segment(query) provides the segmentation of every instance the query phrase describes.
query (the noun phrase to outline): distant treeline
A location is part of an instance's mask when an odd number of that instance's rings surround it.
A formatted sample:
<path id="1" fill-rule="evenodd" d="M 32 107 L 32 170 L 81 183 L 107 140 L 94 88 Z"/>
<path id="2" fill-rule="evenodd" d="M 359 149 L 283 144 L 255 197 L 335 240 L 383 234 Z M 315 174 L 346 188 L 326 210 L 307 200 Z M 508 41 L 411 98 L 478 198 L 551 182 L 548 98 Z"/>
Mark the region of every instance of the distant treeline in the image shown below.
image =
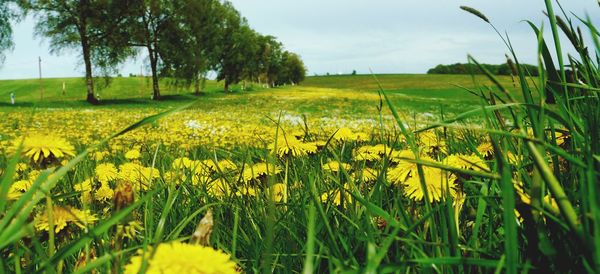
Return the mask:
<path id="1" fill-rule="evenodd" d="M 428 74 L 484 74 L 475 64 L 471 64 L 455 63 L 456 64 L 444 65 L 441 64 L 427 71 Z M 505 63 L 505 64 L 496 65 L 490 64 L 481 64 L 494 75 L 514 75 L 516 74 L 513 70 L 510 65 Z M 537 66 L 526 64 L 519 65 L 524 68 L 524 71 L 528 74 L 532 76 L 537 76 L 539 75 Z"/>
<path id="2" fill-rule="evenodd" d="M 259 82 L 271 86 L 300 83 L 304 78 L 307 70 L 299 55 L 289 51 L 274 36 L 262 34 L 254 30 L 230 1 L 224 0 L 45 0 L 0 0 L 0 65 L 5 51 L 13 48 L 12 25 L 31 13 L 36 19 L 36 35 L 47 38 L 52 52 L 59 52 L 65 49 L 77 49 L 85 68 L 87 102 L 98 103 L 94 90 L 94 77 L 100 75 L 108 76 L 114 75 L 122 64 L 145 51 L 152 77 L 152 98 L 157 100 L 161 98 L 159 83 L 160 78 L 176 79 L 178 85 L 185 87 L 194 86 L 195 93 L 199 94 L 208 72 L 216 72 L 216 80 L 223 81 L 224 91 L 228 91 L 230 85 L 245 81 Z"/>

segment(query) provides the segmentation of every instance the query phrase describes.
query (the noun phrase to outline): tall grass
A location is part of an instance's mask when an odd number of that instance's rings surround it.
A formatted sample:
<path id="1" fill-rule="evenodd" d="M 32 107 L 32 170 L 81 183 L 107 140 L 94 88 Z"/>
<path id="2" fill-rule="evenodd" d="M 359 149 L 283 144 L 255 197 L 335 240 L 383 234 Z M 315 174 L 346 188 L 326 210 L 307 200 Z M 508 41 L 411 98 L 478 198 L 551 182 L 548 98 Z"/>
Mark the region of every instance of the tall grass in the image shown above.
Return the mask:
<path id="1" fill-rule="evenodd" d="M 47 209 L 59 204 L 83 206 L 71 186 L 87 174 L 92 174 L 96 161 L 86 156 L 93 148 L 87 149 L 60 168 L 45 170 L 17 201 L 6 200 L 19 161 L 18 157 L 1 157 L 0 166 L 4 169 L 0 186 L 0 273 L 53 273 L 120 272 L 138 250 L 152 256 L 154 245 L 173 241 L 189 241 L 199 220 L 210 208 L 214 213 L 214 226 L 209 245 L 228 253 L 245 273 L 486 273 L 490 272 L 595 273 L 600 269 L 600 199 L 597 195 L 600 164 L 600 110 L 598 94 L 600 81 L 598 32 L 589 19 L 575 17 L 593 36 L 593 46 L 585 46 L 582 31 L 566 15 L 556 16 L 551 3 L 547 0 L 547 11 L 554 39 L 550 44 L 542 36 L 543 31 L 530 22 L 539 50 L 539 76 L 533 82 L 522 66 L 507 37 L 502 37 L 515 64 L 522 101 L 484 68 L 480 67 L 494 86 L 469 90 L 481 100 L 477 108 L 420 128 L 409 127 L 410 119 L 404 116 L 402 104 L 394 104 L 381 88 L 380 116 L 390 111 L 396 123 L 395 130 L 387 130 L 382 118 L 369 143 L 387 145 L 383 160 L 373 163 L 353 160 L 353 150 L 363 145 L 357 141 L 335 141 L 333 136 L 313 155 L 302 157 L 279 157 L 268 146 L 219 148 L 195 147 L 184 150 L 159 144 L 142 144 L 147 151 L 140 160 L 163 173 L 171 169 L 172 160 L 185 155 L 195 159 L 232 159 L 244 170 L 254 162 L 264 161 L 280 165 L 284 171 L 278 176 L 271 170 L 255 195 L 211 196 L 205 185 L 193 185 L 189 177 L 177 186 L 163 175 L 149 191 L 140 191 L 134 202 L 122 208 L 112 205 L 112 212 L 96 225 L 87 227 L 78 233 L 58 234 L 35 231 L 31 218 L 45 200 Z M 410 150 L 416 157 L 402 157 L 400 161 L 416 164 L 420 187 L 426 197 L 421 201 L 412 200 L 402 186 L 393 185 L 388 175 L 393 164 L 392 155 L 399 150 Z M 444 170 L 458 177 L 464 197 L 452 196 L 449 188 L 444 189 L 441 200 L 429 200 L 427 171 L 431 168 Z M 445 155 L 472 152 L 487 161 L 489 169 L 465 169 L 442 162 Z M 144 229 L 135 239 L 116 243 L 115 226 L 131 218 L 142 221 Z M 436 131 L 436 138 L 446 144 L 445 151 L 428 152 L 431 157 L 423 157 L 423 134 Z M 564 32 L 580 55 L 560 61 L 563 56 L 558 31 Z M 110 137 L 115 137 L 152 123 L 177 109 L 141 120 Z M 219 170 L 217 175 L 233 188 L 242 188 L 240 176 Z M 271 187 L 277 183 L 285 184 L 287 191 L 282 201 L 274 201 Z M 303 141 L 313 141 L 319 126 L 305 123 Z M 330 160 L 352 163 L 334 172 L 325 170 L 322 165 Z M 493 147 L 492 157 L 483 155 L 475 149 L 481 142 L 490 142 Z M 271 119 L 275 136 L 289 134 L 279 119 Z M 375 169 L 376 179 L 370 183 L 358 176 L 368 167 Z M 478 127 L 460 122 L 475 116 L 480 116 L 484 126 Z M 494 20 L 472 8 L 463 8 L 491 25 Z M 127 162 L 120 151 L 109 158 L 116 164 Z M 332 196 L 323 198 L 322 193 L 339 193 L 339 202 Z M 549 49 L 554 48 L 559 59 L 556 66 Z M 101 213 L 105 208 L 95 203 L 89 208 Z M 104 147 L 108 139 L 100 142 L 95 148 Z M 142 268 L 148 267 L 151 261 L 145 261 Z M 478 64 L 474 57 L 468 56 L 471 62 Z M 275 142 L 274 147 L 285 145 Z"/>

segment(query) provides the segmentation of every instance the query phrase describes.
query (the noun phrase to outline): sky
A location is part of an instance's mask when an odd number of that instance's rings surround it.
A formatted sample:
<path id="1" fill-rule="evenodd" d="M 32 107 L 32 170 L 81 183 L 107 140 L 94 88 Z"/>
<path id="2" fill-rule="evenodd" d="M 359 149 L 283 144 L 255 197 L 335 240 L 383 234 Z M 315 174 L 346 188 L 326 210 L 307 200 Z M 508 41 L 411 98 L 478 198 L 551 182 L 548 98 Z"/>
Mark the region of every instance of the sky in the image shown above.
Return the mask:
<path id="1" fill-rule="evenodd" d="M 251 27 L 262 34 L 276 36 L 286 49 L 299 54 L 302 58 L 308 70 L 308 75 L 315 75 L 349 73 L 355 70 L 359 73 L 367 73 L 371 70 L 375 73 L 423 73 L 438 64 L 448 64 L 467 61 L 467 53 L 484 63 L 503 63 L 508 50 L 500 38 L 488 24 L 458 8 L 462 5 L 472 6 L 484 13 L 500 32 L 508 34 L 521 62 L 536 64 L 537 42 L 531 29 L 523 20 L 527 19 L 540 26 L 547 19 L 542 12 L 545 8 L 543 0 L 461 1 L 443 0 L 231 0 L 234 5 L 248 21 Z M 51 55 L 46 39 L 34 36 L 35 18 L 30 16 L 13 26 L 15 48 L 6 54 L 6 60 L 0 67 L 0 79 L 38 78 L 38 56 L 42 59 L 42 77 L 78 77 L 83 75 L 84 68 L 78 50 L 70 50 Z M 566 11 L 583 16 L 587 13 L 598 23 L 600 9 L 597 0 L 569 0 L 560 2 Z M 142 52 L 121 66 L 121 75 L 148 73 L 146 52 Z M 550 27 L 545 27 L 545 39 L 551 40 Z M 567 52 L 573 50 L 569 46 L 563 45 Z"/>

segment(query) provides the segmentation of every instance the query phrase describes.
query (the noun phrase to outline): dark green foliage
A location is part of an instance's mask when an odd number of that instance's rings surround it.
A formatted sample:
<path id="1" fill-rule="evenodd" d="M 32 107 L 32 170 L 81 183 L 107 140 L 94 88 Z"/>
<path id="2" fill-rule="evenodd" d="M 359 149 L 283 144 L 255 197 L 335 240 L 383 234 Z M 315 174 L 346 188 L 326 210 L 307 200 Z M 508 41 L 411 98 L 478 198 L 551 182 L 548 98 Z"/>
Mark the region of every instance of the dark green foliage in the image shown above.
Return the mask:
<path id="1" fill-rule="evenodd" d="M 88 103 L 98 103 L 94 93 L 93 67 L 95 67 L 108 75 L 115 72 L 115 68 L 131 54 L 128 48 L 122 45 L 122 37 L 116 31 L 123 27 L 123 19 L 127 14 L 127 1 L 86 0 L 82 1 L 52 0 L 53 1 L 31 0 L 19 2 L 20 6 L 25 10 L 34 12 L 37 17 L 36 34 L 49 39 L 51 49 L 55 54 L 65 49 L 79 49 L 85 66 L 85 74 Z"/>
<path id="2" fill-rule="evenodd" d="M 5 0 L 0 0 L 0 66 L 4 60 L 4 52 L 12 48 L 13 47 L 12 36 L 12 32 L 11 21 L 17 17 L 17 12 L 11 8 L 10 3 L 13 1 Z"/>
<path id="3" fill-rule="evenodd" d="M 217 80 L 224 82 L 224 91 L 228 93 L 230 84 L 236 84 L 244 78 L 244 70 L 252 64 L 252 55 L 258 52 L 254 48 L 255 42 L 257 35 L 249 26 L 245 18 L 243 18 L 230 2 L 227 1 L 222 4 L 223 13 L 222 11 L 223 20 L 220 26 L 221 27 L 218 39 L 216 54 L 218 56 L 215 65 L 217 72 L 218 70 Z"/>
<path id="4" fill-rule="evenodd" d="M 434 68 L 428 70 L 427 73 L 430 74 L 484 74 L 477 66 L 477 65 L 465 63 L 456 63 L 449 65 L 438 65 Z M 511 68 L 510 64 L 506 63 L 498 65 L 486 64 L 482 64 L 482 66 L 495 75 L 514 75 Z M 529 76 L 538 76 L 539 74 L 537 66 L 526 64 L 521 64 L 521 67 L 527 72 Z"/>
<path id="5" fill-rule="evenodd" d="M 201 0 L 195 1 L 181 0 L 175 2 L 179 8 L 173 20 L 180 27 L 174 27 L 164 36 L 170 43 L 165 43 L 162 57 L 163 61 L 161 69 L 161 76 L 168 76 L 174 79 L 174 84 L 179 87 L 188 87 L 194 84 L 194 90 L 197 95 L 201 92 L 203 82 L 205 81 L 205 74 L 213 65 L 215 61 L 221 15 L 222 10 L 218 1 L 210 0 Z"/>
<path id="6" fill-rule="evenodd" d="M 128 39 L 125 44 L 131 47 L 146 50 L 149 61 L 152 74 L 152 81 L 153 99 L 157 100 L 161 99 L 159 84 L 159 69 L 164 57 L 170 54 L 170 49 L 176 48 L 183 46 L 180 39 L 181 30 L 175 19 L 175 15 L 178 14 L 179 5 L 173 1 L 153 0 L 148 1 L 142 0 L 134 0 L 126 7 L 129 10 L 128 15 L 125 19 L 126 24 L 123 32 Z"/>
<path id="7" fill-rule="evenodd" d="M 282 67 L 279 71 L 278 79 L 277 83 L 280 85 L 285 84 L 295 84 L 299 83 L 303 81 L 306 75 L 306 69 L 301 59 L 297 54 L 286 51 L 283 54 Z"/>
<path id="8" fill-rule="evenodd" d="M 152 98 L 161 99 L 159 77 L 169 77 L 173 87 L 184 88 L 193 85 L 195 93 L 199 94 L 206 80 L 207 71 L 213 70 L 218 72 L 218 80 L 223 80 L 225 89 L 242 81 L 265 82 L 271 85 L 294 84 L 304 80 L 306 70 L 298 55 L 285 51 L 282 45 L 273 36 L 264 36 L 254 31 L 231 3 L 214 0 L 128 0 L 124 1 L 108 0 L 86 0 L 78 1 L 56 0 L 30 0 L 18 2 L 23 11 L 32 11 L 37 17 L 36 34 L 49 38 L 52 52 L 58 53 L 65 49 L 79 49 L 85 66 L 85 74 L 88 102 L 97 103 L 93 70 L 100 70 L 104 76 L 115 74 L 117 66 L 140 49 L 146 50 L 152 75 Z M 10 20 L 17 16 L 10 8 L 8 0 L 0 0 L 0 53 L 12 46 Z"/>

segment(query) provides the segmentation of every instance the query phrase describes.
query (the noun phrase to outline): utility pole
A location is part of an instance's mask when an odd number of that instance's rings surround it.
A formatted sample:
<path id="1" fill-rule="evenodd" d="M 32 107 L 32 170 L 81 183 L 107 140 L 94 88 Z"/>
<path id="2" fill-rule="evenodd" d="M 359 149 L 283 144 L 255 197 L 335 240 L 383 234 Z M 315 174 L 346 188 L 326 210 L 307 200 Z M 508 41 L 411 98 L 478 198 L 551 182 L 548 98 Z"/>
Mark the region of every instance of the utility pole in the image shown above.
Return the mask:
<path id="1" fill-rule="evenodd" d="M 43 100 L 44 86 L 43 87 L 42 76 L 41 59 L 41 57 L 38 57 L 39 70 L 39 74 L 40 90 L 40 99 Z"/>

